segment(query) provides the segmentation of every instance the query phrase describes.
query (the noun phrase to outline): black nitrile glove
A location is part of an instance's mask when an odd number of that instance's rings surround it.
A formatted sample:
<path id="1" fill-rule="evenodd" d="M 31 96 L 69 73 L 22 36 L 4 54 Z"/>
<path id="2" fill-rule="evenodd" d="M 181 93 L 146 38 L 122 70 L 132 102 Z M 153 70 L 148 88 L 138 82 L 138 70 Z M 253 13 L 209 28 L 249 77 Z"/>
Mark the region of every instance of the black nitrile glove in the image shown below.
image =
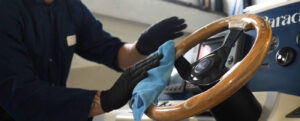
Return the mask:
<path id="1" fill-rule="evenodd" d="M 132 93 L 135 86 L 142 80 L 146 77 L 148 76 L 147 71 L 155 67 L 159 66 L 160 62 L 160 59 L 164 56 L 161 54 L 157 54 L 141 61 L 127 69 L 126 69 L 116 82 L 111 89 L 104 91 L 101 92 L 101 97 L 100 95 L 102 109 L 106 112 L 108 112 L 112 110 L 120 108 L 126 104 L 132 96 Z"/>
<path id="2" fill-rule="evenodd" d="M 137 45 L 136 43 L 136 48 L 140 54 L 144 55 L 148 55 L 157 50 L 160 45 L 169 40 L 170 40 L 174 39 L 183 35 L 185 33 L 181 32 L 181 31 L 187 27 L 187 25 L 183 23 L 186 21 L 183 19 L 178 19 L 178 17 L 171 17 L 166 19 L 165 19 L 151 26 L 144 32 L 142 34 L 138 40 Z"/>

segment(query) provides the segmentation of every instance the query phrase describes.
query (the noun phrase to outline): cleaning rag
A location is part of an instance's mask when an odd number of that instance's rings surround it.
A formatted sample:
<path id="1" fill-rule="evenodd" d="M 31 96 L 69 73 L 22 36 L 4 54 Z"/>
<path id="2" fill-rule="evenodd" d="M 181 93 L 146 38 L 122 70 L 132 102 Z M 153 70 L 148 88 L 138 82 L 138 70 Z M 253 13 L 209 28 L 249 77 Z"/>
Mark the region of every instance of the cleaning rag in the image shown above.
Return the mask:
<path id="1" fill-rule="evenodd" d="M 133 111 L 134 119 L 136 121 L 140 121 L 144 113 L 149 106 L 154 103 L 157 102 L 157 98 L 159 95 L 163 90 L 168 82 L 170 76 L 174 65 L 175 57 L 175 50 L 174 46 L 175 44 L 173 40 L 169 40 L 161 46 L 159 47 L 158 51 L 155 52 L 151 55 L 158 53 L 162 53 L 164 57 L 160 60 L 160 64 L 159 66 L 148 71 L 148 77 L 144 79 L 140 82 L 137 85 L 134 89 L 131 101 L 130 100 L 130 105 Z"/>

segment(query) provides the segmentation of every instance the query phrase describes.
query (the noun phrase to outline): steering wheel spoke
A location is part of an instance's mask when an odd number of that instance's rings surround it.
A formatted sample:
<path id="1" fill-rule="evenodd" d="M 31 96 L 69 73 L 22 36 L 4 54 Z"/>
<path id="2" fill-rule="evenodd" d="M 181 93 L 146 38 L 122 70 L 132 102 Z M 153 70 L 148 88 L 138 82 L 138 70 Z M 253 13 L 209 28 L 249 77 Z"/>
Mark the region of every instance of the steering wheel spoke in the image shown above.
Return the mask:
<path id="1" fill-rule="evenodd" d="M 175 67 L 177 70 L 179 74 L 184 80 L 188 80 L 190 75 L 191 70 L 193 65 L 192 65 L 182 56 L 180 56 L 175 62 Z"/>
<path id="2" fill-rule="evenodd" d="M 226 50 L 227 56 L 228 56 L 232 47 L 233 47 L 235 43 L 242 34 L 244 30 L 239 28 L 232 28 L 234 29 L 230 29 L 230 31 L 226 37 L 222 46 L 222 47 L 226 49 L 223 50 Z"/>

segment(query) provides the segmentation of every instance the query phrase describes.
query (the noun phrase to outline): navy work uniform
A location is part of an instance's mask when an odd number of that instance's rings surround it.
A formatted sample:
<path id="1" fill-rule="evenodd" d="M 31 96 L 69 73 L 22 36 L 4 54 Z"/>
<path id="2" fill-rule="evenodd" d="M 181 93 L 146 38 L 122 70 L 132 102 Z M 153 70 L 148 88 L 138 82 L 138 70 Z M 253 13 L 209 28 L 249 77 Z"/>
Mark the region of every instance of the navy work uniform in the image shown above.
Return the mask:
<path id="1" fill-rule="evenodd" d="M 86 121 L 96 91 L 66 88 L 66 81 L 69 71 L 71 62 L 74 52 L 87 59 L 95 62 L 103 64 L 115 70 L 120 71 L 117 62 L 117 56 L 120 48 L 124 43 L 117 38 L 104 31 L 100 22 L 96 20 L 89 10 L 78 0 L 55 0 L 52 4 L 47 4 L 42 0 L 0 0 L 0 106 L 6 110 L 15 120 L 20 121 Z"/>

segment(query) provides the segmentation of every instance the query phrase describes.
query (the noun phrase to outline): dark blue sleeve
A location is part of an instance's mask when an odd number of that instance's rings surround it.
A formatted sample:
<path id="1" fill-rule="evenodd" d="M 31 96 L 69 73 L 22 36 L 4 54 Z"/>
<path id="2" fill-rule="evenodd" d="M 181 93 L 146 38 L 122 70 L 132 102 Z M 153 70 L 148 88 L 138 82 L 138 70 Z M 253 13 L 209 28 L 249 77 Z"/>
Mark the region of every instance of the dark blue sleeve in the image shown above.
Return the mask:
<path id="1" fill-rule="evenodd" d="M 0 106 L 1 106 L 18 121 L 86 121 L 88 118 L 88 114 L 96 91 L 90 91 L 78 89 L 73 89 L 62 87 L 52 87 L 47 83 L 39 79 L 35 72 L 35 70 L 31 59 L 28 55 L 27 49 L 25 45 L 25 40 L 22 39 L 22 29 L 23 25 L 21 17 L 18 13 L 18 8 L 10 4 L 4 4 L 2 0 L 1 0 L 0 7 L 0 83 Z"/>
<path id="2" fill-rule="evenodd" d="M 82 16 L 82 21 L 80 26 L 80 30 L 78 34 L 78 44 L 76 49 L 76 53 L 85 58 L 92 61 L 103 64 L 109 67 L 118 71 L 121 71 L 118 64 L 118 53 L 120 48 L 124 43 L 120 41 L 121 40 L 117 38 L 112 36 L 107 32 L 103 30 L 102 24 L 98 21 L 86 7 L 85 5 L 84 5 L 80 2 L 76 8 L 79 9 L 81 8 Z"/>

